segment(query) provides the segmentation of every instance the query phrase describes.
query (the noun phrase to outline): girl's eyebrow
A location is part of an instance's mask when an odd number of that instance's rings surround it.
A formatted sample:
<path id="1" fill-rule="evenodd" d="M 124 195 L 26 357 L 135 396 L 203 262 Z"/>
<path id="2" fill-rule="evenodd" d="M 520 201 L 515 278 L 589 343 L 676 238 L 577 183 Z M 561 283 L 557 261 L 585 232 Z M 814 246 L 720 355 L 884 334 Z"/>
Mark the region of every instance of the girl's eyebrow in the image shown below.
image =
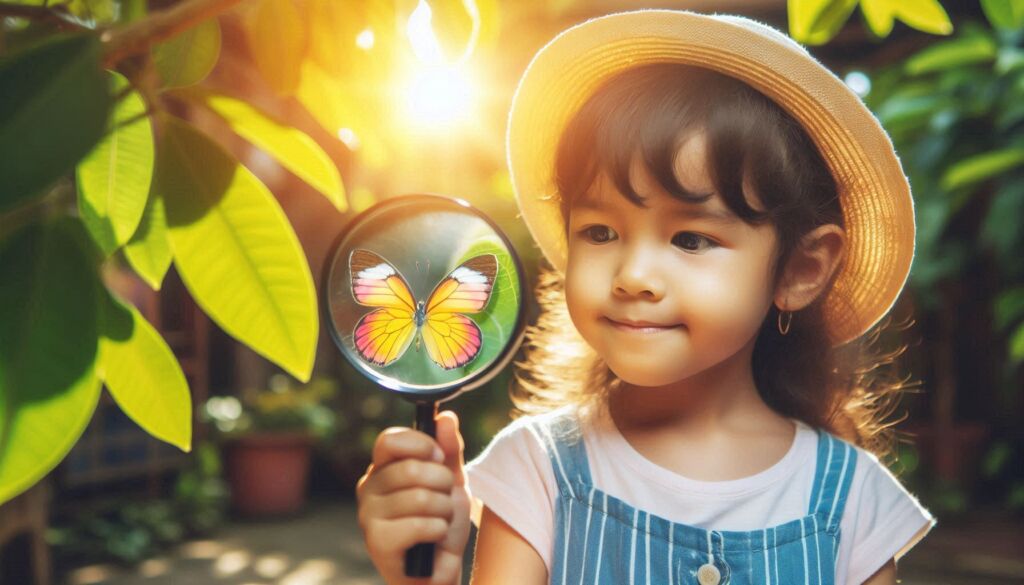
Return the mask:
<path id="1" fill-rule="evenodd" d="M 674 217 L 682 217 L 688 219 L 701 219 L 723 224 L 731 224 L 736 222 L 737 217 L 727 210 L 710 208 L 704 206 L 700 204 L 695 205 L 679 206 L 674 206 L 670 214 Z"/>
<path id="2" fill-rule="evenodd" d="M 702 203 L 688 204 L 681 202 L 677 205 L 673 205 L 668 213 L 672 218 L 679 218 L 695 220 L 703 220 L 726 225 L 735 223 L 738 218 L 732 213 L 725 209 L 718 209 L 709 207 Z M 578 211 L 611 212 L 608 205 L 592 198 L 581 198 L 572 205 L 572 209 Z"/>

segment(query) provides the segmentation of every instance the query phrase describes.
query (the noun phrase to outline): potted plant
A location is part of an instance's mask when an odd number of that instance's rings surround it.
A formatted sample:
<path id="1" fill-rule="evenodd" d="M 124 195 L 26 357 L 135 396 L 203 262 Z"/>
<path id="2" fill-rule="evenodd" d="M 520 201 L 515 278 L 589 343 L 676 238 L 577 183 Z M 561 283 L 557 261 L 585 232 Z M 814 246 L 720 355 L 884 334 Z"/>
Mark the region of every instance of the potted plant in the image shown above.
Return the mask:
<path id="1" fill-rule="evenodd" d="M 300 511 L 305 504 L 310 462 L 314 446 L 332 435 L 335 425 L 334 413 L 323 403 L 337 393 L 336 383 L 328 378 L 314 377 L 306 384 L 296 385 L 284 374 L 271 375 L 266 389 L 244 389 L 239 397 L 229 396 L 211 397 L 204 406 L 204 417 L 216 425 L 224 448 L 228 482 L 232 493 L 232 505 L 236 511 L 245 516 L 266 516 L 291 514 Z"/>

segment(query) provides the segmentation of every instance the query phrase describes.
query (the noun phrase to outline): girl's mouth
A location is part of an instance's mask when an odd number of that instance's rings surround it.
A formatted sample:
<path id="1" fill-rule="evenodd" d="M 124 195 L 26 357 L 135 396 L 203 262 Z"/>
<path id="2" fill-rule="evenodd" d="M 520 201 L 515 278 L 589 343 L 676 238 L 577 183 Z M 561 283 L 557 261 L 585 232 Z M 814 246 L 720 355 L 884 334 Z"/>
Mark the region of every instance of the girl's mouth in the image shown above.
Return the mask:
<path id="1" fill-rule="evenodd" d="M 633 333 L 649 334 L 667 331 L 681 327 L 681 324 L 671 325 L 661 325 L 654 323 L 642 321 L 638 322 L 626 321 L 618 321 L 605 317 L 602 318 L 616 329 L 622 331 Z"/>

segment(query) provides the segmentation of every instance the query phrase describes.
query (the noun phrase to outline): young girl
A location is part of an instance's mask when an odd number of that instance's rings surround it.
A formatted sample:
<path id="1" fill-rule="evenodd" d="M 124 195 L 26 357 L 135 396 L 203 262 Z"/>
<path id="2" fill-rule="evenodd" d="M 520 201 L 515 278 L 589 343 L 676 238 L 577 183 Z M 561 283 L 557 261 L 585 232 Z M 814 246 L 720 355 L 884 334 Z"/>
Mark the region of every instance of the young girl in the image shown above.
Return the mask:
<path id="1" fill-rule="evenodd" d="M 458 583 L 471 515 L 479 527 L 472 578 L 475 583 L 895 584 L 895 563 L 935 522 L 877 459 L 888 449 L 883 419 L 902 383 L 880 377 L 878 368 L 898 355 L 873 356 L 850 341 L 865 335 L 891 308 L 908 275 L 914 240 L 913 208 L 907 183 L 888 138 L 854 94 L 795 43 L 774 29 L 743 18 L 670 11 L 639 11 L 598 18 L 562 33 L 534 58 L 517 91 L 509 121 L 509 163 L 524 220 L 554 269 L 543 275 L 538 291 L 543 314 L 529 333 L 513 396 L 520 415 L 466 468 L 454 413 L 440 414 L 437 442 L 411 429 L 388 429 L 378 438 L 371 466 L 358 485 L 359 517 L 371 558 L 388 583 Z M 433 578 L 413 581 L 403 576 L 403 553 L 416 542 L 438 542 Z"/>

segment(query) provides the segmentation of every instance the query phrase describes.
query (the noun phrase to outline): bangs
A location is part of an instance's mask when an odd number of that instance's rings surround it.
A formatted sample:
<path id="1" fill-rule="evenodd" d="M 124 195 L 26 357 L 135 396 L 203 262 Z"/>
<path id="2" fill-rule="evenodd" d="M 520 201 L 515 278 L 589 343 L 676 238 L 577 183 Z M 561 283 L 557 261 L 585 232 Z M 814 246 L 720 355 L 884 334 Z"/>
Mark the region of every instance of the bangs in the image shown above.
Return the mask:
<path id="1" fill-rule="evenodd" d="M 816 149 L 799 124 L 771 100 L 743 82 L 704 68 L 671 63 L 661 63 L 633 67 L 609 79 L 589 98 L 571 120 L 561 138 L 556 155 L 555 179 L 566 225 L 572 204 L 587 193 L 601 173 L 605 175 L 621 194 L 635 204 L 644 207 L 643 198 L 635 189 L 629 173 L 634 162 L 639 162 L 668 194 L 687 203 L 702 203 L 715 194 L 692 192 L 680 183 L 675 171 L 675 161 L 684 142 L 696 134 L 704 133 L 707 160 L 703 161 L 715 189 L 731 212 L 748 224 L 775 223 L 779 214 L 802 208 L 805 195 L 814 198 L 813 191 L 830 195 L 837 210 L 834 182 Z M 761 202 L 762 212 L 750 206 L 748 199 Z M 744 194 L 744 178 L 751 193 Z"/>

